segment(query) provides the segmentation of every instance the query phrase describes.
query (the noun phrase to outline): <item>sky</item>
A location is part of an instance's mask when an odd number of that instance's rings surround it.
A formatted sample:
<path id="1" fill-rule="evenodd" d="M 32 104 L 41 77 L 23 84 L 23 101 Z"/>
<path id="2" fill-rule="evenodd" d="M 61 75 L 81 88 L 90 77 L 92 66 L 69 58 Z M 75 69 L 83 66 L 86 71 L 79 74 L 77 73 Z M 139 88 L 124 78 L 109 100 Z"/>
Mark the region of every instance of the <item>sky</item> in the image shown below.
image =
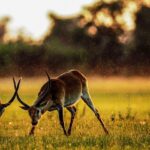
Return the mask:
<path id="1" fill-rule="evenodd" d="M 0 0 L 0 18 L 6 16 L 10 16 L 11 20 L 8 26 L 8 29 L 11 35 L 15 35 L 19 30 L 23 30 L 26 34 L 30 36 L 34 39 L 37 40 L 41 38 L 46 32 L 47 31 L 49 26 L 50 26 L 50 22 L 48 19 L 47 14 L 50 12 L 54 12 L 58 14 L 58 15 L 67 16 L 75 15 L 81 11 L 82 6 L 89 4 L 95 0 Z"/>

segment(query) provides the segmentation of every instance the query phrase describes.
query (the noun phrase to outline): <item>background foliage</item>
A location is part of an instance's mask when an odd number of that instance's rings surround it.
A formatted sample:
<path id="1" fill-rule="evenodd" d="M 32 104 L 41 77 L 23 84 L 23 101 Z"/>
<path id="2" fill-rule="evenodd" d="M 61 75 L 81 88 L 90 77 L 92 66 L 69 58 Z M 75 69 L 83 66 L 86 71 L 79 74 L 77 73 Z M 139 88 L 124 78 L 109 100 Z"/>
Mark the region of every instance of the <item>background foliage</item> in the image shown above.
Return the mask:
<path id="1" fill-rule="evenodd" d="M 150 63 L 150 19 L 150 8 L 143 3 L 137 4 L 140 2 L 136 1 L 135 2 L 138 8 L 133 14 L 133 18 L 135 24 L 135 28 L 131 30 L 127 29 L 125 22 L 118 22 L 118 16 L 123 14 L 126 8 L 128 8 L 131 1 L 120 0 L 118 1 L 113 1 L 109 2 L 101 1 L 96 2 L 92 6 L 84 7 L 79 15 L 71 18 L 64 18 L 52 13 L 49 14 L 49 18 L 52 22 L 52 26 L 49 28 L 47 33 L 40 44 L 28 39 L 21 35 L 20 34 L 16 40 L 12 39 L 6 42 L 5 40 L 7 33 L 7 28 L 10 18 L 6 17 L 0 20 L 0 75 L 12 74 L 37 75 L 41 75 L 45 69 L 55 72 L 61 70 L 63 71 L 72 68 L 77 68 L 89 73 L 95 73 L 103 75 L 150 75 L 150 69 L 149 67 Z M 98 18 L 101 13 L 111 20 L 111 23 L 107 22 L 103 22 Z"/>

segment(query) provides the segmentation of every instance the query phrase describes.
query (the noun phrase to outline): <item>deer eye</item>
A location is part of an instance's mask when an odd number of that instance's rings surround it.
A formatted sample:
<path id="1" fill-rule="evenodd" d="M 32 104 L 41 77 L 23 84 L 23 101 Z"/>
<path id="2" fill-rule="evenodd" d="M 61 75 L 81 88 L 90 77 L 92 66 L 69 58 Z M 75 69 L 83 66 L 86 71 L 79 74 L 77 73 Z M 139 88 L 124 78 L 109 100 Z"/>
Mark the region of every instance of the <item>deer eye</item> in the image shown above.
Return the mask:
<path id="1" fill-rule="evenodd" d="M 39 110 L 37 110 L 37 115 L 39 112 Z"/>

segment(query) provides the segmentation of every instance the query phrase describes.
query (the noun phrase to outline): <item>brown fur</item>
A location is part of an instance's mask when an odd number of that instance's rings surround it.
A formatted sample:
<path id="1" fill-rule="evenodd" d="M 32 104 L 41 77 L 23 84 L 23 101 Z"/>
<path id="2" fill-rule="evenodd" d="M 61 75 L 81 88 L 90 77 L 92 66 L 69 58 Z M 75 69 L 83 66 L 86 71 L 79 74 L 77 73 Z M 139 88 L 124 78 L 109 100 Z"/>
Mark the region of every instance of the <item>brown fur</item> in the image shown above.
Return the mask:
<path id="1" fill-rule="evenodd" d="M 35 102 L 31 107 L 27 107 L 28 110 L 29 108 L 29 114 L 32 120 L 32 124 L 33 126 L 31 130 L 30 134 L 34 134 L 35 125 L 39 122 L 38 121 L 43 113 L 47 111 L 58 110 L 60 123 L 63 129 L 65 135 L 70 135 L 73 122 L 76 111 L 76 109 L 74 105 L 81 97 L 83 101 L 84 101 L 95 114 L 97 118 L 100 122 L 105 132 L 108 133 L 108 132 L 103 123 L 98 112 L 93 103 L 88 91 L 87 80 L 85 76 L 80 72 L 76 70 L 71 70 L 69 71 L 64 73 L 55 78 L 51 79 L 48 75 L 49 81 L 44 84 L 40 90 L 39 95 L 38 93 L 38 98 Z M 63 108 L 66 107 L 71 114 L 71 119 L 69 127 L 68 132 L 66 132 L 63 119 Z M 39 98 L 47 91 L 48 88 L 48 91 L 43 99 Z"/>
<path id="2" fill-rule="evenodd" d="M 55 79 L 51 79 L 51 88 L 48 95 L 47 96 L 44 100 L 45 101 L 47 101 L 51 99 L 54 103 L 55 104 L 59 104 L 63 106 L 68 106 L 73 104 L 81 97 L 83 89 L 86 88 L 86 80 L 85 76 L 78 71 L 74 70 L 72 70 L 67 72 L 63 74 L 62 74 L 56 78 Z M 39 96 L 46 90 L 48 83 L 47 81 L 42 87 L 39 93 Z"/>

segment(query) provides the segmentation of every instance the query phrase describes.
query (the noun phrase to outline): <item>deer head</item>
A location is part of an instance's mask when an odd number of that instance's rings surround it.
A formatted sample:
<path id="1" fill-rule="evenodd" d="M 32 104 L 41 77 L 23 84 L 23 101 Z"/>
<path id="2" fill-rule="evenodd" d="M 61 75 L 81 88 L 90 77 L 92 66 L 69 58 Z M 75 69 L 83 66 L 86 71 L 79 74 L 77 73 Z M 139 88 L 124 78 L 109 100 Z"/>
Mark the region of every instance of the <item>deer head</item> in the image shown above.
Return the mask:
<path id="1" fill-rule="evenodd" d="M 21 79 L 19 80 L 14 93 L 12 97 L 7 103 L 3 104 L 2 104 L 0 100 L 0 117 L 1 117 L 6 107 L 8 107 L 14 100 L 16 96 L 17 92 L 18 91 Z M 13 79 L 14 81 L 14 78 Z"/>
<path id="2" fill-rule="evenodd" d="M 45 85 L 47 86 L 43 86 L 40 91 L 38 95 L 38 97 L 34 104 L 31 106 L 30 106 L 22 100 L 18 94 L 17 92 L 17 97 L 18 101 L 23 105 L 19 107 L 23 108 L 21 109 L 27 110 L 32 121 L 32 125 L 36 125 L 38 122 L 38 121 L 43 113 L 49 102 L 44 106 L 40 106 L 40 105 L 46 97 L 47 96 L 50 89 L 51 83 L 50 77 L 49 76 L 47 72 L 46 72 L 48 79 L 47 85 L 46 83 Z M 16 83 L 14 79 L 13 82 L 14 80 L 14 86 L 16 90 L 17 88 Z"/>

